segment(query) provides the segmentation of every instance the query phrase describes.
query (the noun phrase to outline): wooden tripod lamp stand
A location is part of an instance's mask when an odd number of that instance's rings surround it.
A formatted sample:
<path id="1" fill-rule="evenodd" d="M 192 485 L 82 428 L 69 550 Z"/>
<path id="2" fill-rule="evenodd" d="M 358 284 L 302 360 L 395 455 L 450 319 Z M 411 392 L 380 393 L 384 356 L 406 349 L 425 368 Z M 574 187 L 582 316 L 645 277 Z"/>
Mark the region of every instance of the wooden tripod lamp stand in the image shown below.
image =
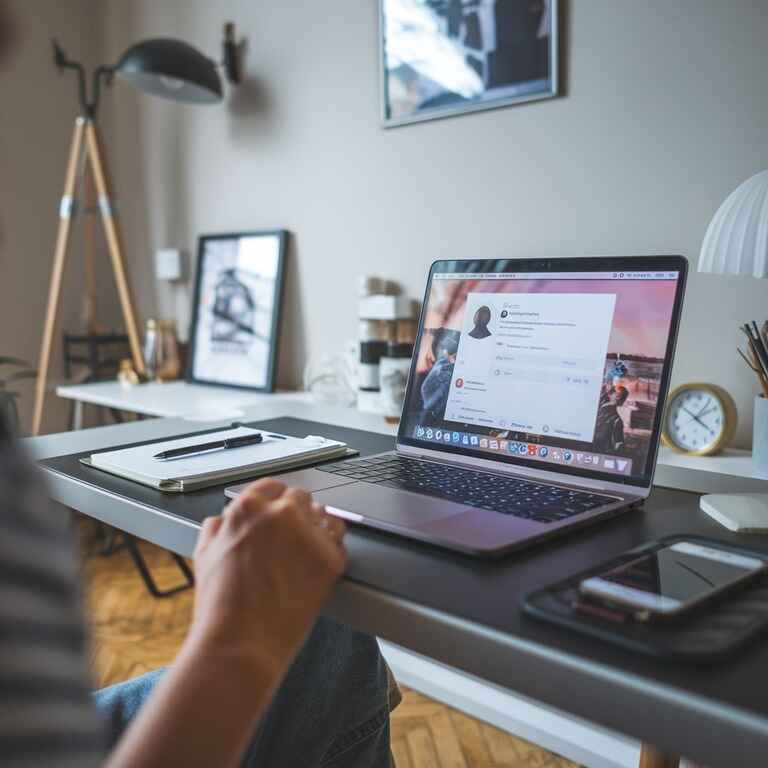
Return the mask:
<path id="1" fill-rule="evenodd" d="M 113 204 L 96 121 L 102 85 L 110 85 L 115 74 L 147 93 L 197 105 L 222 101 L 223 91 L 216 63 L 183 41 L 167 38 L 156 38 L 132 45 L 113 67 L 99 66 L 92 71 L 89 97 L 83 64 L 69 59 L 54 40 L 54 63 L 60 71 L 70 69 L 76 73 L 82 115 L 76 119 L 66 170 L 64 189 L 59 210 L 59 222 L 45 322 L 40 352 L 33 418 L 32 435 L 40 434 L 52 346 L 73 217 L 76 211 L 78 179 L 84 178 L 94 186 L 135 369 L 142 375 L 145 370 L 134 306 L 125 268 L 122 243 Z M 234 42 L 234 26 L 229 24 L 225 27 L 224 64 L 230 82 L 240 82 L 239 54 L 243 48 Z M 91 274 L 87 282 L 92 307 L 95 300 L 95 285 Z"/>

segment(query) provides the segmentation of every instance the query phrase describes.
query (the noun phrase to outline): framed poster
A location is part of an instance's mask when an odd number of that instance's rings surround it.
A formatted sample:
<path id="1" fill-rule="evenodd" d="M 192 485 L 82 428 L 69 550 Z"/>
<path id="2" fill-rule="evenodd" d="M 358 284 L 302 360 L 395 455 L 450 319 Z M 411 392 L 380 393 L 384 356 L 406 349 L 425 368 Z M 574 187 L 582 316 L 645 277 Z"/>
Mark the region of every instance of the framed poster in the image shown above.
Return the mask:
<path id="1" fill-rule="evenodd" d="M 285 253 L 287 234 L 284 230 L 200 236 L 198 247 L 198 259 L 191 320 L 187 381 L 235 387 L 270 392 L 274 390 Z"/>
<path id="2" fill-rule="evenodd" d="M 547 98 L 556 97 L 558 86 L 558 0 L 379 0 L 382 113 L 383 125 L 388 127 Z"/>

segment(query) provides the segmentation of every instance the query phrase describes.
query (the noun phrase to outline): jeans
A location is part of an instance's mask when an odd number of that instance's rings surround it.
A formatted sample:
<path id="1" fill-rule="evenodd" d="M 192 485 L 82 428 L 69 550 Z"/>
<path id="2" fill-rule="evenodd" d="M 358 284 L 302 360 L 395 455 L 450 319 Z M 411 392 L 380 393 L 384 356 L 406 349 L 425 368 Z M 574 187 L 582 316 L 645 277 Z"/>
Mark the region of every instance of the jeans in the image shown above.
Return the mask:
<path id="1" fill-rule="evenodd" d="M 387 667 L 374 638 L 354 631 L 329 619 L 321 618 L 316 624 L 283 681 L 266 713 L 260 722 L 244 756 L 243 765 L 247 768 L 310 768 L 315 765 L 330 768 L 391 768 L 389 737 L 390 696 Z M 110 745 L 115 745 L 125 728 L 147 698 L 162 675 L 164 670 L 156 670 L 137 678 L 102 689 L 95 694 L 97 704 L 108 718 Z"/>

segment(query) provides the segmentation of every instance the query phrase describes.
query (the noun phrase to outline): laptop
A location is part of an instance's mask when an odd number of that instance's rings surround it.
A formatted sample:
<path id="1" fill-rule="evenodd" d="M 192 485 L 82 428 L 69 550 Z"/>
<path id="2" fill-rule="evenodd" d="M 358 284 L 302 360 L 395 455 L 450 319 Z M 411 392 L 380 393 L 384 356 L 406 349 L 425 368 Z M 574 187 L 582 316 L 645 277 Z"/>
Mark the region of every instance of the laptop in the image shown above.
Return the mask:
<path id="1" fill-rule="evenodd" d="M 497 556 L 622 513 L 641 504 L 650 493 L 686 280 L 687 262 L 682 256 L 439 261 L 430 268 L 395 450 L 383 454 L 330 463 L 280 476 L 287 484 L 306 488 L 329 512 L 351 522 L 477 556 Z M 235 497 L 243 485 L 227 489 L 227 496 Z"/>

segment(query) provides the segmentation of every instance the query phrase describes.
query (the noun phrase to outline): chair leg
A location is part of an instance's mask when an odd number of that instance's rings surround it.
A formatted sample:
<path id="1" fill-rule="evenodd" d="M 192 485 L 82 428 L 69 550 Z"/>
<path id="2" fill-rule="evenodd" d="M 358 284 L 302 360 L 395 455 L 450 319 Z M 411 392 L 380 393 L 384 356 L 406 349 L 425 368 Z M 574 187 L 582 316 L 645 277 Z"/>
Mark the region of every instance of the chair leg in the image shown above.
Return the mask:
<path id="1" fill-rule="evenodd" d="M 106 542 L 99 551 L 100 556 L 109 557 L 127 546 L 127 543 L 124 537 L 121 537 L 121 532 L 114 528 L 99 522 L 100 532 Z"/>
<path id="2" fill-rule="evenodd" d="M 170 554 L 185 577 L 185 582 L 178 586 L 165 590 L 159 589 L 151 574 L 134 537 L 125 533 L 124 540 L 135 565 L 147 589 L 154 598 L 162 598 L 171 596 L 194 586 L 194 577 L 192 571 L 182 557 L 174 553 Z"/>

